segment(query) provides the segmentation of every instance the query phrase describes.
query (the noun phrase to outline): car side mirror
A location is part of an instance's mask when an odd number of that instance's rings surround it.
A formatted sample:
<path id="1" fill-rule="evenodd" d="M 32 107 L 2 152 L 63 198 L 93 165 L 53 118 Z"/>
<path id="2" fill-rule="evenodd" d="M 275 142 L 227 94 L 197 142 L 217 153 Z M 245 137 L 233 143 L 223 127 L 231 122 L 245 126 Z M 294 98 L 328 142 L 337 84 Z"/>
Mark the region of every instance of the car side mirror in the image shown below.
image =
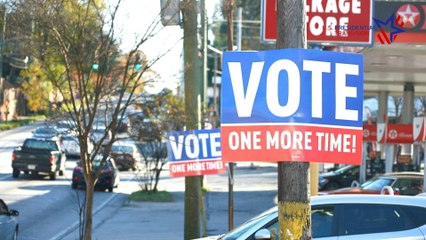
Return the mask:
<path id="1" fill-rule="evenodd" d="M 254 238 L 257 240 L 270 240 L 271 238 L 271 232 L 267 229 L 263 228 L 265 229 L 261 229 L 255 233 Z"/>
<path id="2" fill-rule="evenodd" d="M 10 210 L 9 213 L 10 216 L 19 216 L 19 211 L 15 210 Z"/>

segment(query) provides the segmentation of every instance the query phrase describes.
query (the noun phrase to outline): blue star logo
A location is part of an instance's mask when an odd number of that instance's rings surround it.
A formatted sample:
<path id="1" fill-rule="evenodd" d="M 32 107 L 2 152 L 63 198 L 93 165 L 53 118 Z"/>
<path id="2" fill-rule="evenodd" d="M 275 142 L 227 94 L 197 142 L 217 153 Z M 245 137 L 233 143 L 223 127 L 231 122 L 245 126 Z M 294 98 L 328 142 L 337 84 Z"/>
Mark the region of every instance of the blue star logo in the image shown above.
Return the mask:
<path id="1" fill-rule="evenodd" d="M 405 32 L 406 30 L 399 27 L 397 22 L 396 24 L 395 21 L 395 14 L 393 14 L 385 21 L 387 22 L 384 22 L 379 19 L 373 18 L 374 21 L 376 26 L 381 30 L 383 30 L 383 27 L 389 26 L 390 24 L 390 27 L 393 31 L 390 32 L 390 41 L 392 42 L 396 36 L 397 34 Z"/>

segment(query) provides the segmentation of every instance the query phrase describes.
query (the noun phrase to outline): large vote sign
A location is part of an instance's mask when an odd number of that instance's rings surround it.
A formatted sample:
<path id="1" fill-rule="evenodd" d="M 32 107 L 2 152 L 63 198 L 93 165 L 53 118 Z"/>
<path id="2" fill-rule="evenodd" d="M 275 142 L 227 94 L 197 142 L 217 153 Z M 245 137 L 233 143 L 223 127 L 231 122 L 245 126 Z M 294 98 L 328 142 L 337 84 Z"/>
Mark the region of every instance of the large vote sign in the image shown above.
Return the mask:
<path id="1" fill-rule="evenodd" d="M 222 150 L 222 160 L 226 162 L 251 161 L 264 161 L 269 162 L 290 161 L 327 162 L 349 164 L 360 164 L 362 156 L 363 127 L 362 123 L 363 105 L 363 58 L 361 54 L 353 54 L 301 49 L 282 49 L 259 52 L 225 52 L 223 59 L 222 73 L 221 126 Z"/>
<path id="2" fill-rule="evenodd" d="M 168 139 L 167 143 L 168 151 L 168 157 L 170 172 L 171 177 L 189 176 L 196 176 L 200 175 L 221 173 L 225 171 L 225 167 L 221 159 L 221 137 L 219 129 L 212 129 L 208 130 L 199 130 L 172 132 L 168 133 Z"/>

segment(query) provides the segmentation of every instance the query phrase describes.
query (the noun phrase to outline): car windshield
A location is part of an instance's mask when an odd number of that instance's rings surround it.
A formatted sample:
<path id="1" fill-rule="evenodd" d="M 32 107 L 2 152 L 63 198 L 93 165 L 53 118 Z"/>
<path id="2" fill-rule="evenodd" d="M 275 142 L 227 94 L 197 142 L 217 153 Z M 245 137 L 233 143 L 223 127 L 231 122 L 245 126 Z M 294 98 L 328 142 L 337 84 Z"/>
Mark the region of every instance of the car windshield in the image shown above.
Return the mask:
<path id="1" fill-rule="evenodd" d="M 384 186 L 392 186 L 392 185 L 395 180 L 396 179 L 388 178 L 379 178 L 375 180 L 370 182 L 369 184 L 363 186 L 362 188 L 366 190 L 380 191 L 382 190 Z"/>
<path id="2" fill-rule="evenodd" d="M 133 148 L 130 146 L 117 145 L 113 145 L 111 149 L 112 152 L 116 152 L 131 153 L 129 154 L 133 153 Z"/>
<path id="3" fill-rule="evenodd" d="M 102 156 L 97 156 L 93 161 L 92 163 L 95 170 L 96 169 L 100 166 L 102 160 Z M 104 168 L 108 166 L 108 161 L 106 161 L 104 167 Z"/>
<path id="4" fill-rule="evenodd" d="M 354 167 L 352 165 L 348 165 L 343 167 L 342 167 L 334 171 L 334 172 L 339 173 L 345 172 L 350 169 Z"/>
<path id="5" fill-rule="evenodd" d="M 261 222 L 270 216 L 276 213 L 276 207 L 274 207 L 254 217 L 246 222 L 220 238 L 220 240 L 235 240 L 237 239 L 244 234 L 251 228 L 257 224 Z"/>
<path id="6" fill-rule="evenodd" d="M 56 134 L 56 130 L 52 128 L 39 128 L 35 130 L 35 133 L 38 134 L 52 134 L 52 135 Z"/>
<path id="7" fill-rule="evenodd" d="M 78 139 L 76 137 L 70 136 L 65 136 L 63 139 L 64 143 L 65 141 L 70 142 L 78 142 Z"/>
<path id="8" fill-rule="evenodd" d="M 55 142 L 51 141 L 41 141 L 34 139 L 29 139 L 24 142 L 24 148 L 31 149 L 41 149 L 45 150 L 56 151 L 58 150 L 57 145 Z"/>

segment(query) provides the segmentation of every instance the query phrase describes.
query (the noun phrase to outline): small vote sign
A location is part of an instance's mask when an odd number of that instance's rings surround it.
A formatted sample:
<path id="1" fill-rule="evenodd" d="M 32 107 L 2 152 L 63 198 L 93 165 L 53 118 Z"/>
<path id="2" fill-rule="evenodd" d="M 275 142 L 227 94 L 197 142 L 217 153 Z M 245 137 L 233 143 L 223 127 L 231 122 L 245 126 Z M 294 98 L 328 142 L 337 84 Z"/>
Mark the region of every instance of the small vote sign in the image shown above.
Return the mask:
<path id="1" fill-rule="evenodd" d="M 220 129 L 210 129 L 208 130 L 199 130 L 187 131 L 169 132 L 167 144 L 168 150 L 168 157 L 170 172 L 171 177 L 187 176 L 195 176 L 209 174 L 217 174 L 225 171 L 225 167 L 221 159 L 221 144 Z"/>
<path id="2" fill-rule="evenodd" d="M 299 49 L 283 49 L 259 52 L 225 52 L 223 60 L 221 115 L 222 161 L 266 161 L 270 162 L 285 161 L 303 161 L 357 164 L 361 163 L 363 132 L 362 124 L 363 90 L 363 58 L 361 54 L 355 54 Z"/>

